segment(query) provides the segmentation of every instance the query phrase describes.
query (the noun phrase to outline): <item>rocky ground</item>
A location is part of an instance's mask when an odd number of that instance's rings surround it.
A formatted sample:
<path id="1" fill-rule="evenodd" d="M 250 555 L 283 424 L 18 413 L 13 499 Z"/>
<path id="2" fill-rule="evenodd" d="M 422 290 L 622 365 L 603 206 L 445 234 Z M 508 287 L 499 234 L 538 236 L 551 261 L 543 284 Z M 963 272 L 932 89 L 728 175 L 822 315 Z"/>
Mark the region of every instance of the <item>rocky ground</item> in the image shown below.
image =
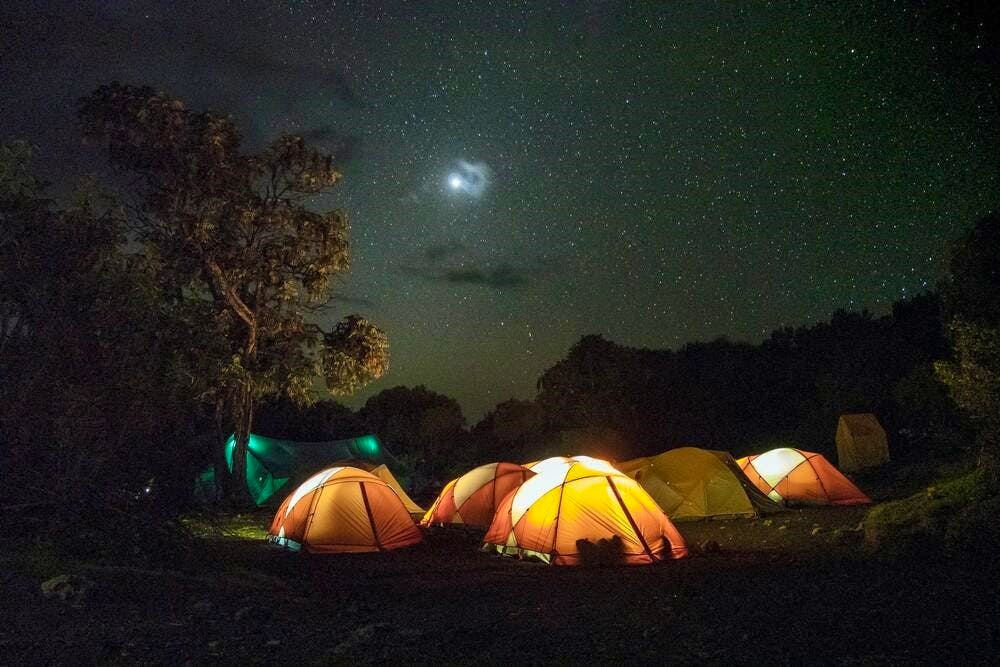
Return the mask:
<path id="1" fill-rule="evenodd" d="M 4 568 L 0 654 L 5 664 L 289 664 L 402 662 L 424 664 L 483 663 L 762 663 L 891 664 L 962 662 L 989 663 L 998 648 L 998 598 L 994 572 L 979 558 L 946 558 L 938 552 L 891 558 L 867 553 L 857 527 L 865 513 L 860 507 L 795 510 L 766 519 L 697 522 L 678 525 L 689 543 L 703 547 L 692 558 L 649 567 L 561 568 L 500 558 L 479 552 L 476 534 L 441 529 L 415 548 L 382 554 L 306 558 L 242 536 L 269 521 L 265 514 L 241 518 L 245 528 L 201 539 L 198 565 L 175 570 L 79 565 L 64 573 L 75 578 L 45 595 L 41 587 L 46 578 L 23 566 Z"/>

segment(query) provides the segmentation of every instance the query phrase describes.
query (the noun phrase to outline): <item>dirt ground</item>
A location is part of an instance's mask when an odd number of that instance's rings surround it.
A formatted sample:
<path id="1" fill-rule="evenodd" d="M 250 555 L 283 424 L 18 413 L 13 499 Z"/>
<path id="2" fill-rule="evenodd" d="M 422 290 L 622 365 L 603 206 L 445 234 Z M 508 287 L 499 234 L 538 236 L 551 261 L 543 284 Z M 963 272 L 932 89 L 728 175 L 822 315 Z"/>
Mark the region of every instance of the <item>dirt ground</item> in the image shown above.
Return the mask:
<path id="1" fill-rule="evenodd" d="M 42 596 L 39 578 L 17 568 L 4 568 L 0 655 L 4 664 L 344 664 L 402 662 L 415 664 L 736 663 L 878 664 L 993 663 L 998 646 L 998 597 L 994 571 L 968 560 L 943 558 L 938 552 L 895 560 L 866 553 L 856 527 L 864 516 L 864 508 L 799 509 L 765 519 L 679 523 L 688 544 L 707 545 L 707 550 L 684 560 L 645 567 L 563 568 L 506 559 L 480 552 L 476 534 L 454 530 L 436 530 L 418 547 L 382 554 L 310 557 L 281 550 L 243 536 L 268 522 L 269 514 L 243 517 L 244 529 L 203 540 L 203 566 L 183 571 L 90 566 L 72 571 L 95 583 L 89 593 L 64 600 Z"/>

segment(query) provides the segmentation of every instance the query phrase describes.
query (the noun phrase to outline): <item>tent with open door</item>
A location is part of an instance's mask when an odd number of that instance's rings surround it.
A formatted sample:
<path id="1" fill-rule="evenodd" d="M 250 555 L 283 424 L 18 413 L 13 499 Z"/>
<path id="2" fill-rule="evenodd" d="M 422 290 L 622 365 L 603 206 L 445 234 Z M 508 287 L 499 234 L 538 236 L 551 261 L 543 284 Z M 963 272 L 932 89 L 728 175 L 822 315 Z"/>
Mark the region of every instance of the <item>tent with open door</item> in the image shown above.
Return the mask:
<path id="1" fill-rule="evenodd" d="M 509 493 L 535 474 L 527 468 L 518 464 L 505 462 L 494 462 L 477 467 L 447 484 L 421 521 L 421 525 L 464 524 L 474 526 L 488 527 L 492 521 L 498 505 Z"/>
<path id="2" fill-rule="evenodd" d="M 617 468 L 640 484 L 673 521 L 712 518 L 754 517 L 764 513 L 781 511 L 782 507 L 762 493 L 747 477 L 727 452 L 702 449 L 694 447 L 680 447 L 657 455 L 616 464 Z"/>
<path id="3" fill-rule="evenodd" d="M 889 454 L 886 433 L 876 416 L 870 413 L 860 413 L 858 414 L 844 414 L 839 417 L 836 435 L 838 466 L 843 472 L 853 472 L 881 465 L 889 461 Z"/>
<path id="4" fill-rule="evenodd" d="M 825 505 L 850 505 L 867 504 L 872 501 L 820 454 L 792 448 L 777 448 L 759 455 L 754 455 L 738 459 L 737 463 L 751 481 L 769 497 L 777 502 Z"/>
<path id="5" fill-rule="evenodd" d="M 336 466 L 317 472 L 286 497 L 276 513 L 268 533 L 270 541 L 293 550 L 314 553 L 350 553 L 384 551 L 412 545 L 422 541 L 422 535 L 400 499 L 385 481 L 358 468 Z"/>
<path id="6" fill-rule="evenodd" d="M 531 556 L 551 564 L 574 565 L 584 562 L 582 551 L 587 542 L 594 544 L 617 538 L 621 543 L 620 562 L 627 564 L 649 564 L 665 559 L 685 557 L 687 550 L 683 538 L 669 519 L 639 484 L 616 469 L 606 461 L 580 456 L 535 467 L 536 474 L 506 496 L 500 504 L 484 539 L 484 548 L 506 555 Z"/>

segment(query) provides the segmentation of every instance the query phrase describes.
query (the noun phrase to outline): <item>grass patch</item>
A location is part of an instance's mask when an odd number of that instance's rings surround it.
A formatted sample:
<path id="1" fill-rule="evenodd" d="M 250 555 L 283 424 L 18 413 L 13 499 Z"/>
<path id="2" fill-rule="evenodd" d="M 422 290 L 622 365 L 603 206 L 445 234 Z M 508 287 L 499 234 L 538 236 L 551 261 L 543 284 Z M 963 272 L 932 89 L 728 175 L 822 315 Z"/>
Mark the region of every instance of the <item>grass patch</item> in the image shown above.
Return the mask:
<path id="1" fill-rule="evenodd" d="M 200 539 L 227 539 L 250 540 L 264 540 L 267 536 L 267 529 L 274 513 L 251 512 L 247 513 L 201 513 L 185 515 L 180 522 L 196 537 Z"/>
<path id="2" fill-rule="evenodd" d="M 943 479 L 904 499 L 881 504 L 871 509 L 865 518 L 864 527 L 869 545 L 879 550 L 904 551 L 922 547 L 944 549 L 948 552 L 991 551 L 996 545 L 998 537 L 996 517 L 1000 510 L 1000 495 L 995 485 L 989 483 L 983 473 L 978 470 Z"/>

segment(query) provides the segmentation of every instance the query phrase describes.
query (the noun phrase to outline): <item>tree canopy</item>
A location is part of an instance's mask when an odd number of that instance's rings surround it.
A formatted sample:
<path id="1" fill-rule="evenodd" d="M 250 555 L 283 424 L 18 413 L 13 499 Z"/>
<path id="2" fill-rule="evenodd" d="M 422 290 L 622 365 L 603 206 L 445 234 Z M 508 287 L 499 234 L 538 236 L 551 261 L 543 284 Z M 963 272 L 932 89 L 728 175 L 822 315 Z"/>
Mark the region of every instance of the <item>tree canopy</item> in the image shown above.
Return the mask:
<path id="1" fill-rule="evenodd" d="M 257 154 L 244 153 L 240 132 L 230 117 L 209 111 L 193 112 L 180 100 L 149 88 L 113 84 L 101 87 L 82 100 L 79 113 L 87 139 L 105 146 L 110 163 L 133 176 L 126 207 L 128 229 L 142 245 L 166 294 L 172 297 L 177 316 L 188 323 L 191 334 L 214 341 L 215 356 L 195 360 L 189 375 L 198 379 L 203 396 L 217 403 L 221 424 L 225 416 L 238 435 L 233 477 L 242 481 L 246 442 L 260 398 L 282 392 L 297 401 L 306 401 L 317 377 L 324 377 L 332 394 L 347 393 L 382 375 L 388 367 L 388 344 L 382 331 L 360 316 L 348 317 L 329 332 L 322 331 L 315 315 L 331 300 L 331 280 L 349 267 L 347 214 L 337 209 L 317 211 L 309 205 L 343 178 L 333 164 L 333 157 L 310 148 L 301 137 L 282 135 Z"/>

